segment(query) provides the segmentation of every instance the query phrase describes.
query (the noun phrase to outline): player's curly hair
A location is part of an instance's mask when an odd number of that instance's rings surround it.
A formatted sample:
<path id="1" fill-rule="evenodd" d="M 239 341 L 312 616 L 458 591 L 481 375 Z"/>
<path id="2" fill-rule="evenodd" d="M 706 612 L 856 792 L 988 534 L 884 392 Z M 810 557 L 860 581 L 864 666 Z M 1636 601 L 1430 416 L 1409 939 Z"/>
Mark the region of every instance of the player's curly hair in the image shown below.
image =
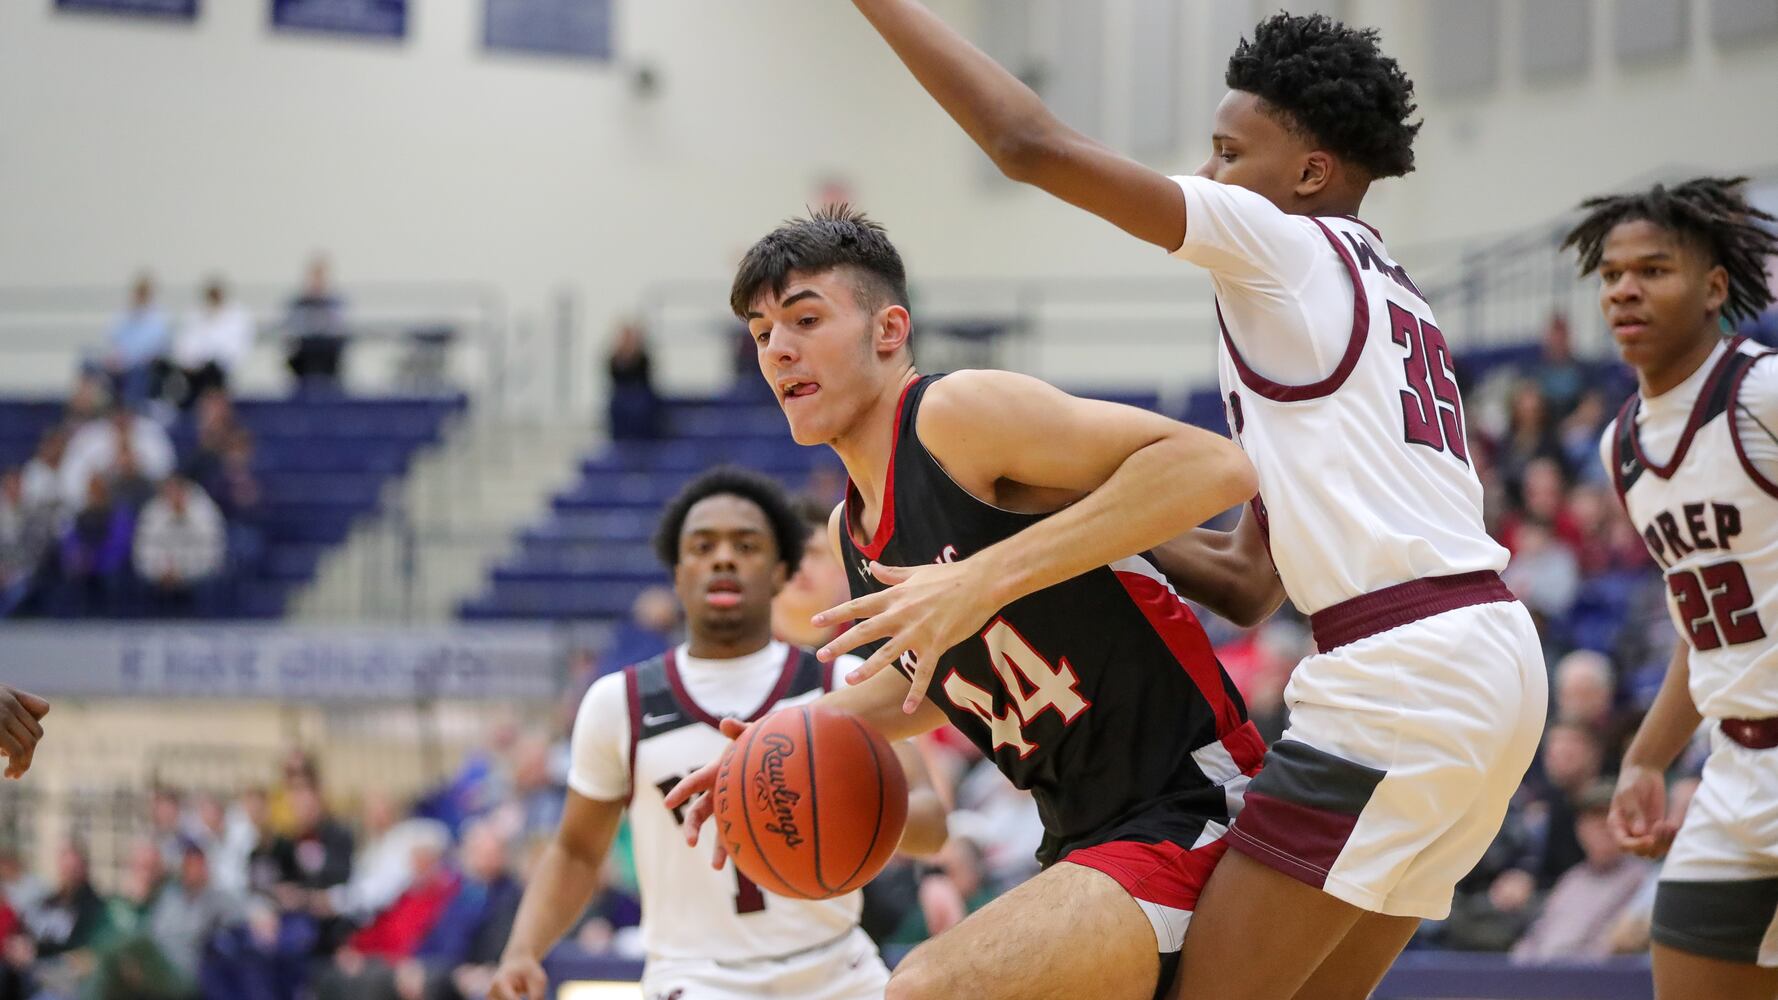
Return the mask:
<path id="1" fill-rule="evenodd" d="M 685 487 L 668 505 L 663 514 L 653 541 L 658 557 L 670 570 L 679 563 L 681 533 L 688 513 L 698 502 L 715 495 L 733 495 L 756 505 L 765 515 L 775 540 L 778 560 L 785 564 L 787 574 L 794 574 L 800 566 L 809 529 L 782 486 L 766 476 L 735 466 L 719 466 L 702 473 Z"/>
<path id="2" fill-rule="evenodd" d="M 1580 207 L 1588 213 L 1566 236 L 1561 247 L 1577 249 L 1581 274 L 1590 274 L 1600 266 L 1604 242 L 1614 227 L 1625 222 L 1644 220 L 1667 230 L 1705 250 L 1714 264 L 1724 267 L 1728 280 L 1728 294 L 1721 311 L 1731 324 L 1759 317 L 1774 301 L 1765 274 L 1765 259 L 1778 254 L 1778 233 L 1762 224 L 1778 223 L 1778 218 L 1747 203 L 1743 191 L 1747 177 L 1721 178 L 1702 177 L 1669 188 L 1660 184 L 1641 192 L 1596 197 L 1585 200 Z"/>
<path id="3" fill-rule="evenodd" d="M 857 289 L 859 304 L 872 311 L 890 302 L 908 308 L 909 300 L 905 267 L 884 226 L 850 205 L 841 203 L 814 210 L 805 218 L 790 219 L 756 242 L 746 253 L 738 269 L 731 289 L 730 306 L 736 316 L 743 319 L 763 290 L 780 296 L 793 273 L 813 274 L 847 266 L 860 278 Z"/>
<path id="4" fill-rule="evenodd" d="M 1225 79 L 1229 88 L 1255 94 L 1297 129 L 1331 152 L 1363 169 L 1372 179 L 1404 175 L 1414 169 L 1413 143 L 1422 123 L 1407 120 L 1416 110 L 1413 84 L 1394 59 L 1380 52 L 1376 28 L 1356 29 L 1320 14 L 1301 16 L 1281 12 L 1259 23 L 1251 40 L 1242 39 L 1229 61 Z"/>

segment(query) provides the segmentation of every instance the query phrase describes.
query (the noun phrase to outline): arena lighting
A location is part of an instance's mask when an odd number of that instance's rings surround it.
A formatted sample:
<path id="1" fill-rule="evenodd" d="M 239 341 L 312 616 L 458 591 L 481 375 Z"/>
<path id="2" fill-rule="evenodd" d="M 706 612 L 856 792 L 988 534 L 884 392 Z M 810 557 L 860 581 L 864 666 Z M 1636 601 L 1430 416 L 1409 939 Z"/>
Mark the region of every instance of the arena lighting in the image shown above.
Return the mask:
<path id="1" fill-rule="evenodd" d="M 556 996 L 556 1000 L 642 1000 L 642 994 L 638 983 L 618 981 L 576 981 L 561 984 Z"/>

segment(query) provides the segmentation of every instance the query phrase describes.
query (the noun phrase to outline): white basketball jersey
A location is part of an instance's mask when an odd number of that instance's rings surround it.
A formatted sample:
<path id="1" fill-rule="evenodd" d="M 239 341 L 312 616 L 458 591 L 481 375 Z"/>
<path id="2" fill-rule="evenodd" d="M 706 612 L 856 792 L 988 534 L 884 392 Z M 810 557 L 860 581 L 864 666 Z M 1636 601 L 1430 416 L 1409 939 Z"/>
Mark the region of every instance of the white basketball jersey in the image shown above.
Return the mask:
<path id="1" fill-rule="evenodd" d="M 1273 325 L 1282 298 L 1274 285 L 1255 285 L 1212 267 L 1220 329 L 1219 371 L 1229 427 L 1258 472 L 1260 496 L 1256 504 L 1282 583 L 1293 602 L 1305 615 L 1376 590 L 1417 579 L 1505 568 L 1508 553 L 1486 533 L 1482 517 L 1482 488 L 1473 469 L 1451 352 L 1426 302 L 1401 266 L 1391 260 L 1379 235 L 1357 219 L 1289 217 L 1249 194 L 1282 219 L 1274 224 L 1312 228 L 1301 266 L 1344 275 L 1344 280 L 1303 281 L 1294 292 L 1293 326 Z M 1286 384 L 1263 375 L 1236 346 L 1271 339 L 1285 352 L 1303 332 L 1345 337 L 1343 355 L 1317 381 Z M 1201 214 L 1188 217 L 1188 229 L 1208 221 Z"/>
<path id="2" fill-rule="evenodd" d="M 627 668 L 624 677 L 629 712 L 631 788 L 629 811 L 643 914 L 642 936 L 649 958 L 747 961 L 788 956 L 839 939 L 857 926 L 863 904 L 858 892 L 823 902 L 792 899 L 767 893 L 740 875 L 732 863 L 717 871 L 710 867 L 711 840 L 707 830 L 696 849 L 685 844 L 680 815 L 664 807 L 664 794 L 691 772 L 720 756 L 731 742 L 718 731 L 719 718 L 700 707 L 687 692 L 676 664 L 676 652 Z M 763 692 L 749 722 L 779 707 L 813 700 L 830 687 L 831 670 L 806 650 L 774 644 L 787 651 L 775 688 Z"/>
<path id="3" fill-rule="evenodd" d="M 1643 401 L 1633 396 L 1604 434 L 1610 472 L 1630 518 L 1666 577 L 1669 612 L 1680 638 L 1690 645 L 1690 692 L 1698 710 L 1707 717 L 1756 719 L 1778 716 L 1778 645 L 1768 638 L 1768 627 L 1778 621 L 1778 488 L 1748 458 L 1746 431 L 1736 418 L 1742 384 L 1751 368 L 1769 354 L 1738 338 L 1712 362 L 1675 449 L 1664 464 L 1655 463 L 1643 449 L 1636 419 Z"/>

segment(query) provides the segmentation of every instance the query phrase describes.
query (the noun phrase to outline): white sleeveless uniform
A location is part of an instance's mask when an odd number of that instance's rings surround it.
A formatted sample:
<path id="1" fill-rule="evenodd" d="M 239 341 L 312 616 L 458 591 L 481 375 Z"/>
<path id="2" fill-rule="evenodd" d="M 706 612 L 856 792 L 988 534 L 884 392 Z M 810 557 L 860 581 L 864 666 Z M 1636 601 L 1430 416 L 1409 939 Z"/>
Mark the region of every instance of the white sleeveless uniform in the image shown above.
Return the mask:
<path id="1" fill-rule="evenodd" d="M 1473 471 L 1449 348 L 1426 302 L 1373 229 L 1353 218 L 1291 216 L 1251 191 L 1195 177 L 1178 177 L 1187 206 L 1187 240 L 1174 255 L 1211 271 L 1221 328 L 1218 369 L 1231 431 L 1257 469 L 1261 495 L 1254 505 L 1288 596 L 1312 621 L 1320 652 L 1299 664 L 1286 691 L 1291 725 L 1256 779 L 1232 835 L 1235 849 L 1369 911 L 1436 919 L 1447 915 L 1455 884 L 1487 849 L 1536 750 L 1544 719 L 1547 683 L 1540 645 L 1530 616 L 1497 579 L 1508 555 L 1482 527 L 1482 489 Z"/>
<path id="2" fill-rule="evenodd" d="M 701 1000 L 767 996 L 811 1000 L 862 1000 L 883 997 L 888 974 L 873 944 L 858 926 L 863 901 L 857 892 L 823 902 L 791 899 L 767 893 L 741 877 L 731 864 L 720 870 L 710 868 L 708 836 L 694 849 L 685 843 L 679 816 L 664 807 L 664 794 L 681 778 L 719 756 L 730 743 L 716 728 L 722 716 L 753 720 L 775 708 L 818 698 L 845 664 L 824 666 L 809 652 L 774 641 L 759 652 L 731 660 L 709 661 L 688 657 L 685 647 L 597 680 L 584 699 L 574 726 L 569 787 L 585 797 L 606 801 L 627 800 L 642 903 L 642 939 L 648 956 L 641 987 L 647 1000 Z"/>
<path id="3" fill-rule="evenodd" d="M 1688 643 L 1690 695 L 1711 729 L 1712 748 L 1702 780 L 1663 867 L 1657 898 L 1655 940 L 1709 956 L 1778 967 L 1778 749 L 1749 749 L 1723 735 L 1722 721 L 1778 718 L 1778 564 L 1778 390 L 1778 366 L 1756 344 L 1726 340 L 1687 381 L 1654 399 L 1633 398 L 1605 431 L 1601 455 L 1631 519 L 1666 578 L 1669 611 L 1681 641 Z"/>

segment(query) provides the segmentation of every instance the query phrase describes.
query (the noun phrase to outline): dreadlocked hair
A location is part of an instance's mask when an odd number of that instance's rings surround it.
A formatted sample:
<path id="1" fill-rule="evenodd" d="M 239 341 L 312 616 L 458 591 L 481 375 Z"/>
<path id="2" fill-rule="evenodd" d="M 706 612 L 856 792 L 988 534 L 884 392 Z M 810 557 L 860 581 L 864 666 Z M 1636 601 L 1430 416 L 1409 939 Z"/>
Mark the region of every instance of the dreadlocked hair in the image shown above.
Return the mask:
<path id="1" fill-rule="evenodd" d="M 1778 235 L 1764 224 L 1778 223 L 1778 218 L 1747 203 L 1742 190 L 1748 177 L 1694 179 L 1670 188 L 1658 184 L 1647 191 L 1589 198 L 1579 206 L 1588 214 L 1565 236 L 1562 249 L 1577 248 L 1581 274 L 1590 274 L 1600 266 L 1605 240 L 1615 227 L 1626 222 L 1644 220 L 1692 241 L 1708 251 L 1714 263 L 1723 267 L 1728 277 L 1728 293 L 1721 312 L 1731 324 L 1759 317 L 1774 301 L 1765 276 L 1765 258 L 1778 254 Z"/>

